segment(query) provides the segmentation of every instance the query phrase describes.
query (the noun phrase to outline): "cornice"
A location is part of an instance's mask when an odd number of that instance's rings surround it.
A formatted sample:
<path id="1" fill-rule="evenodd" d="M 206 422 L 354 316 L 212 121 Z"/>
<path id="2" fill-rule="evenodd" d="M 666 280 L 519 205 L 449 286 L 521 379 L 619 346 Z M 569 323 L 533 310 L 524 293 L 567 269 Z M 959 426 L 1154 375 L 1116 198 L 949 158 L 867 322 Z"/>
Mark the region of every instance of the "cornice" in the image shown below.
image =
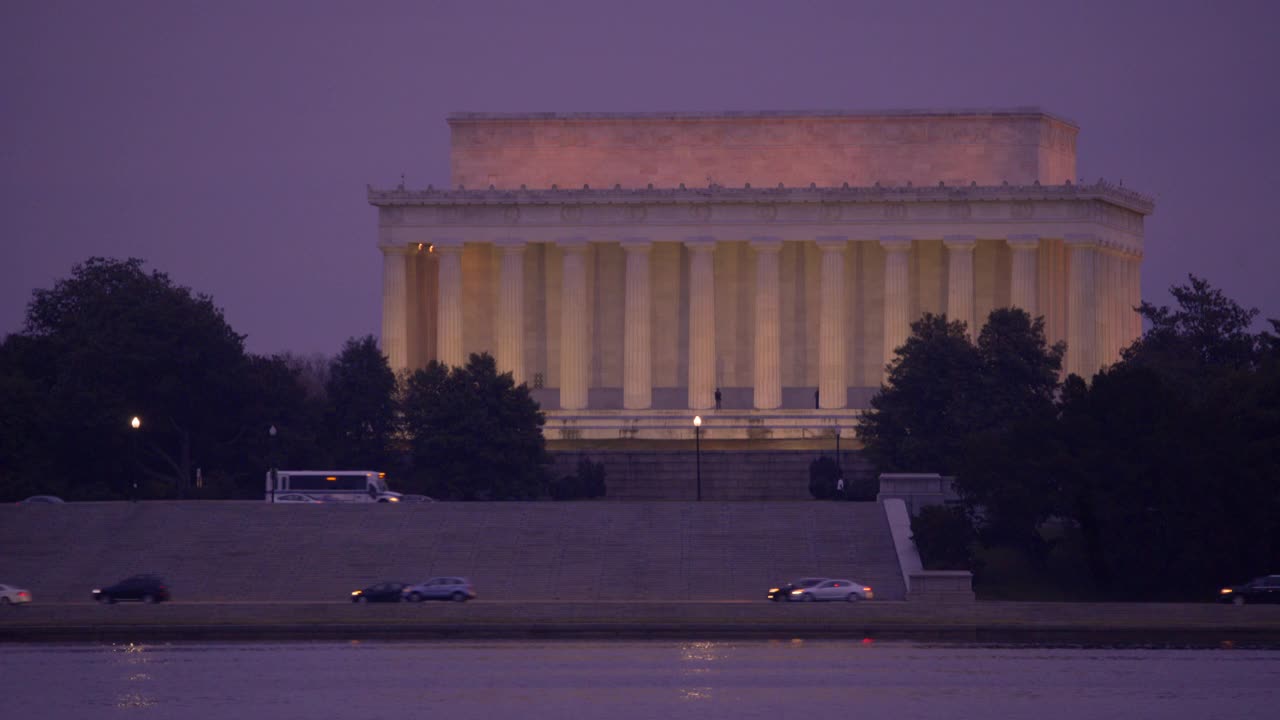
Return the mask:
<path id="1" fill-rule="evenodd" d="M 457 112 L 449 114 L 446 119 L 449 124 L 473 122 L 601 121 L 630 120 L 747 120 L 763 118 L 890 118 L 909 117 L 1044 117 L 1078 128 L 1078 124 L 1062 116 L 1048 112 L 1037 106 L 1016 107 L 954 108 L 917 108 L 866 110 L 834 109 L 726 111 L 696 112 L 535 112 L 516 113 L 496 112 Z"/>
<path id="2" fill-rule="evenodd" d="M 616 186 L 611 189 L 560 189 L 554 186 L 549 189 L 465 189 L 438 190 L 431 186 L 424 190 L 410 190 L 402 186 L 390 189 L 367 188 L 367 201 L 376 207 L 489 205 L 510 207 L 518 216 L 518 206 L 559 205 L 570 215 L 579 212 L 582 205 L 750 204 L 766 206 L 786 204 L 954 203 L 1054 201 L 1101 201 L 1145 216 L 1153 213 L 1155 204 L 1152 198 L 1119 185 L 1100 180 L 1093 184 L 964 186 L 862 186 L 794 187 L 756 188 L 750 186 L 731 188 L 725 186 L 626 189 Z"/>

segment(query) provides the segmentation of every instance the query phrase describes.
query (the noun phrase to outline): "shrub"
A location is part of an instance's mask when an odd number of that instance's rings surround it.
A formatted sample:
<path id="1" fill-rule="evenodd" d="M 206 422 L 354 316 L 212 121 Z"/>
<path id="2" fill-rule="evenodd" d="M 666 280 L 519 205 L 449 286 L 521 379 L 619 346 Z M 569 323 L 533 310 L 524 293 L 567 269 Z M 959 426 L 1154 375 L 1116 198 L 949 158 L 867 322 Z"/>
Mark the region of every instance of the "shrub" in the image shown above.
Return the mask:
<path id="1" fill-rule="evenodd" d="M 822 456 L 811 462 L 809 469 L 809 490 L 813 497 L 820 500 L 837 499 L 840 494 L 837 489 L 837 485 L 840 474 L 840 468 L 833 458 Z"/>
<path id="2" fill-rule="evenodd" d="M 923 568 L 933 570 L 971 570 L 973 566 L 973 547 L 975 535 L 971 521 L 962 508 L 958 506 L 932 505 L 921 508 L 911 519 L 912 540 L 920 554 Z"/>
<path id="3" fill-rule="evenodd" d="M 602 497 L 606 494 L 605 478 L 606 474 L 604 464 L 594 462 L 583 456 L 578 462 L 576 473 L 572 475 L 567 475 L 557 480 L 552 481 L 550 485 L 550 493 L 553 500 L 564 500 L 587 499 Z"/>

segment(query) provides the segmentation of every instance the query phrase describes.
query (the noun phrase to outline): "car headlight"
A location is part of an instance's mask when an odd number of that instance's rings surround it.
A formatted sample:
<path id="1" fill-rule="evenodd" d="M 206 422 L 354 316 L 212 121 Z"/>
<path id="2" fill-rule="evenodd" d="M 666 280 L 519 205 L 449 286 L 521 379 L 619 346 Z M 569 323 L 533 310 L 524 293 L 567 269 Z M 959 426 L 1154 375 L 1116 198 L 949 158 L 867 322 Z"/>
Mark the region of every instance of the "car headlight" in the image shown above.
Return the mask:
<path id="1" fill-rule="evenodd" d="M 363 590 L 355 590 L 357 591 L 352 591 L 351 595 L 354 596 L 358 596 L 363 594 Z"/>
<path id="2" fill-rule="evenodd" d="M 770 588 L 768 592 L 772 594 L 772 593 L 776 593 L 780 591 L 780 589 L 778 588 Z"/>
<path id="3" fill-rule="evenodd" d="M 790 594 L 795 595 L 799 595 L 803 594 L 804 590 L 802 589 L 795 589 L 797 590 L 792 590 Z"/>
<path id="4" fill-rule="evenodd" d="M 1233 589 L 1231 588 L 1224 588 L 1219 592 L 1222 594 L 1229 594 L 1233 593 Z"/>

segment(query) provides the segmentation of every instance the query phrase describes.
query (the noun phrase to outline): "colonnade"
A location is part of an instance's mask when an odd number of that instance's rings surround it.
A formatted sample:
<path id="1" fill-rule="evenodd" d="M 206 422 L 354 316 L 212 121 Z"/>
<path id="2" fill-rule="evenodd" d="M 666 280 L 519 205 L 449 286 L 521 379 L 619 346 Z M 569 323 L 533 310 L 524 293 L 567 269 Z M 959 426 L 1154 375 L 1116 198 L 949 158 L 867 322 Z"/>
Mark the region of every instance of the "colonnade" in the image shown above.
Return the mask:
<path id="1" fill-rule="evenodd" d="M 1067 258 L 1067 355 L 1064 370 L 1087 377 L 1118 357 L 1122 347 L 1140 334 L 1140 318 L 1132 309 L 1139 299 L 1139 265 L 1136 257 L 1102 246 L 1094 234 L 1064 236 Z M 847 406 L 847 319 L 845 257 L 852 241 L 839 235 L 815 238 L 821 252 L 818 357 L 818 396 L 821 409 L 837 409 Z M 623 407 L 632 411 L 652 408 L 651 239 L 639 237 L 621 240 L 625 258 L 625 306 L 623 316 Z M 560 408 L 566 411 L 588 408 L 589 354 L 586 237 L 561 238 L 560 367 Z M 698 410 L 715 407 L 716 367 L 714 237 L 695 237 L 684 240 L 689 256 L 688 349 L 688 408 Z M 780 277 L 781 238 L 762 236 L 749 239 L 755 256 L 754 335 L 754 408 L 762 410 L 778 409 L 782 403 Z M 494 354 L 500 372 L 511 372 L 517 384 L 527 380 L 524 364 L 524 240 L 497 240 L 501 255 Z M 887 365 L 909 336 L 912 237 L 886 236 L 877 241 L 884 251 L 883 358 Z M 439 264 L 436 337 L 437 360 L 450 365 L 464 364 L 463 335 L 461 243 L 435 245 Z M 408 367 L 405 258 L 408 248 L 384 247 L 383 348 L 394 370 Z M 975 328 L 975 235 L 952 235 L 942 238 L 947 257 L 945 309 L 949 319 L 964 321 L 973 333 Z M 1009 304 L 1039 315 L 1041 238 L 1032 234 L 1006 237 L 1010 255 Z"/>

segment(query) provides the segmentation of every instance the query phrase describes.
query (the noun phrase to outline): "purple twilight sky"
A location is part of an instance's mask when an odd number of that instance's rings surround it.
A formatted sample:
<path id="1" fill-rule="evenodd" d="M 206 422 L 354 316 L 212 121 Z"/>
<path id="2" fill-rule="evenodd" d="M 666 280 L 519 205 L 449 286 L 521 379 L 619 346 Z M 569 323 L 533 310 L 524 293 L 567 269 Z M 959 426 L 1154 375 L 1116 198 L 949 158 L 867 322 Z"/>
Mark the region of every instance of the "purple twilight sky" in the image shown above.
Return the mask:
<path id="1" fill-rule="evenodd" d="M 405 174 L 409 187 L 448 184 L 448 113 L 462 111 L 681 111 L 1010 107 L 1036 105 L 1079 123 L 1078 174 L 1091 182 L 1102 176 L 1155 197 L 1158 210 L 1147 223 L 1144 298 L 1168 304 L 1167 287 L 1196 272 L 1241 303 L 1280 317 L 1280 235 L 1270 221 L 1280 154 L 1279 3 L 1263 1 L 935 2 L 837 0 L 574 2 L 286 2 L 274 0 L 7 0 L 0 13 L 0 335 L 20 330 L 32 289 L 50 286 L 88 256 L 140 257 L 181 284 L 211 295 L 252 352 L 335 353 L 346 338 L 380 330 L 381 257 L 375 246 L 375 212 L 365 201 L 365 184 L 389 188 Z"/>

